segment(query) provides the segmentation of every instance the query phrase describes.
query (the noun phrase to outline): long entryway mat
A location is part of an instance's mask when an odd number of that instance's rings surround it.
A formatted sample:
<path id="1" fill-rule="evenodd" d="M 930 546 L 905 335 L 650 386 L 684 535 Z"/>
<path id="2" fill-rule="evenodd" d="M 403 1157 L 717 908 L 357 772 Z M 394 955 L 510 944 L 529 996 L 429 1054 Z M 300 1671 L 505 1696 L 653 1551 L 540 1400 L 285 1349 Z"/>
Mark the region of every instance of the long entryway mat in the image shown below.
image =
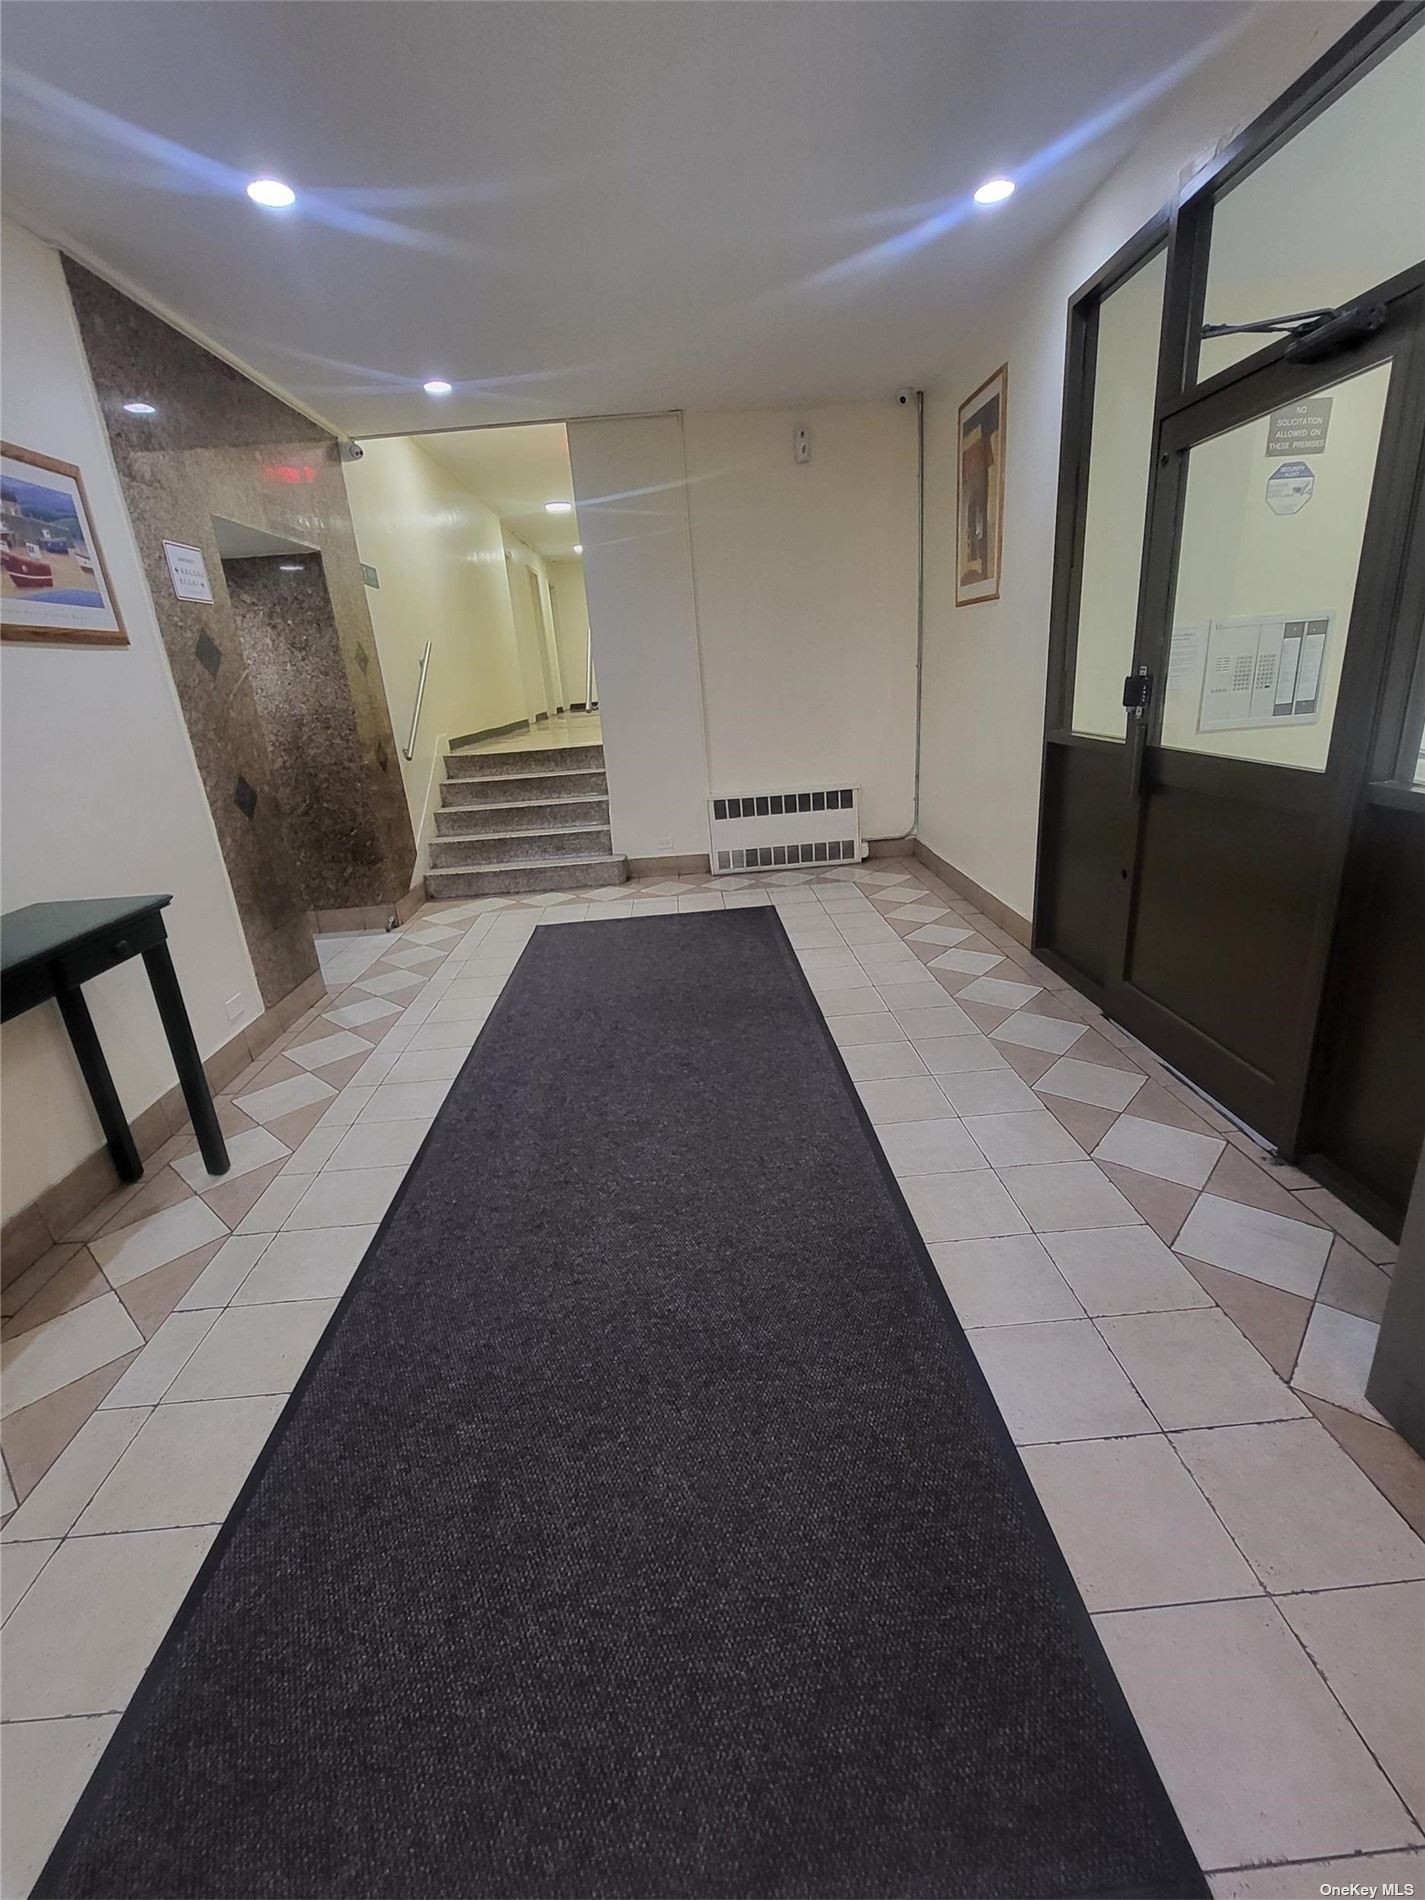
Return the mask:
<path id="1" fill-rule="evenodd" d="M 1201 1877 L 774 911 L 750 909 L 538 929 L 42 1879 L 39 1892 L 70 1897 L 439 1896 L 607 1900 L 1205 1894 Z"/>

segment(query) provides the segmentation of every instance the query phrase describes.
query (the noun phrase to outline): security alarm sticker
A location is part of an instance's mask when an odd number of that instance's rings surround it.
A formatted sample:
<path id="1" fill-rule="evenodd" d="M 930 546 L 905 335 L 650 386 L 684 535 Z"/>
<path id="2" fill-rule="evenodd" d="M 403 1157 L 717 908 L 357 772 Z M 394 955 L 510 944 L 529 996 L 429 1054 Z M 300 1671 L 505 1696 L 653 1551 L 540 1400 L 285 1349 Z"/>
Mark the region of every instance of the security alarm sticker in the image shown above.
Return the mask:
<path id="1" fill-rule="evenodd" d="M 1266 487 L 1266 500 L 1272 512 L 1280 516 L 1292 515 L 1300 511 L 1311 499 L 1315 485 L 1315 474 L 1307 463 L 1300 461 L 1288 461 L 1280 464 L 1269 477 Z"/>

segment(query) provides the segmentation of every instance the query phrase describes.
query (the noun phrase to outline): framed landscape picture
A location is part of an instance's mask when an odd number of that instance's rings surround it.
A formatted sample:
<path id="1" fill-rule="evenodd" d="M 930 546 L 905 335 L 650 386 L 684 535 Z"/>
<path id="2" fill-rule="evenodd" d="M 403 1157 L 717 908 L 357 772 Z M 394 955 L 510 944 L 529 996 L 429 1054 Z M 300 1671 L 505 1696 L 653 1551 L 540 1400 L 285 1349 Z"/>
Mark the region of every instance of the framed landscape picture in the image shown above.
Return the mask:
<path id="1" fill-rule="evenodd" d="M 1000 592 L 1005 481 L 1005 436 L 1007 391 L 1007 365 L 1003 365 L 958 408 L 957 443 L 956 605 L 965 605 L 998 599 Z"/>
<path id="2" fill-rule="evenodd" d="M 128 641 L 114 598 L 108 572 L 91 525 L 81 474 L 76 467 L 9 444 L 0 444 L 0 639 L 38 644 L 127 645 Z"/>

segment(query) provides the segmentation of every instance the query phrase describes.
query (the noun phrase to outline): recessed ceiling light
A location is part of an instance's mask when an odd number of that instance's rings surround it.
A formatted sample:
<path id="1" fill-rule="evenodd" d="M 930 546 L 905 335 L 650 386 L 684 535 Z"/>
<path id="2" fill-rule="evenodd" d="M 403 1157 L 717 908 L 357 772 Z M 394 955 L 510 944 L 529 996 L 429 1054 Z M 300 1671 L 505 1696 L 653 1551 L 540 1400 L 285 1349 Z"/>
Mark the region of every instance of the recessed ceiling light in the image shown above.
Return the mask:
<path id="1" fill-rule="evenodd" d="M 545 511 L 553 515 L 560 515 L 572 513 L 573 509 L 572 503 L 565 501 L 558 500 L 546 502 Z"/>
<path id="2" fill-rule="evenodd" d="M 582 543 L 574 543 L 572 551 L 576 554 L 582 554 L 583 550 L 583 546 Z"/>
<path id="3" fill-rule="evenodd" d="M 138 416 L 148 416 L 156 413 L 156 406 L 149 402 L 141 400 L 132 400 L 124 402 L 123 407 L 126 413 Z"/>
<path id="4" fill-rule="evenodd" d="M 286 562 L 284 563 L 279 563 L 279 571 L 291 573 L 304 571 L 304 564 L 300 562 Z"/>
<path id="5" fill-rule="evenodd" d="M 982 184 L 973 194 L 976 202 L 983 205 L 990 205 L 1002 202 L 1010 197 L 1016 189 L 1014 181 L 1006 178 L 993 178 Z"/>
<path id="6" fill-rule="evenodd" d="M 424 382 L 423 386 L 425 393 L 436 397 L 448 395 L 452 392 L 452 386 L 449 381 L 439 378 L 433 378 Z"/>
<path id="7" fill-rule="evenodd" d="M 266 208 L 287 208 L 294 204 L 296 195 L 293 189 L 282 181 L 269 178 L 257 178 L 248 183 L 245 191 L 252 201 Z"/>

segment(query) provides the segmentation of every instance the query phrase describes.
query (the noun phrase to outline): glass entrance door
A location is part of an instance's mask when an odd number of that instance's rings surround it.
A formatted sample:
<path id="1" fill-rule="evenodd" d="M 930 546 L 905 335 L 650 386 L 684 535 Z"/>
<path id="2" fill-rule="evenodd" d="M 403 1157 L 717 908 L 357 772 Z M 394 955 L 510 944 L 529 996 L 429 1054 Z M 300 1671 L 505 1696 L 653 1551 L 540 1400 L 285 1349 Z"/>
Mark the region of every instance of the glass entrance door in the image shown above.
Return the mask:
<path id="1" fill-rule="evenodd" d="M 1406 413 L 1421 325 L 1419 292 L 1398 298 L 1382 331 L 1314 370 L 1278 362 L 1168 416 L 1158 431 L 1159 480 L 1150 536 L 1136 668 L 1152 682 L 1150 704 L 1130 721 L 1130 771 L 1138 812 L 1131 863 L 1123 865 L 1122 945 L 1105 1007 L 1259 1133 L 1289 1149 L 1297 1135 L 1351 815 L 1362 777 L 1394 614 L 1403 541 L 1413 503 L 1417 430 Z"/>

